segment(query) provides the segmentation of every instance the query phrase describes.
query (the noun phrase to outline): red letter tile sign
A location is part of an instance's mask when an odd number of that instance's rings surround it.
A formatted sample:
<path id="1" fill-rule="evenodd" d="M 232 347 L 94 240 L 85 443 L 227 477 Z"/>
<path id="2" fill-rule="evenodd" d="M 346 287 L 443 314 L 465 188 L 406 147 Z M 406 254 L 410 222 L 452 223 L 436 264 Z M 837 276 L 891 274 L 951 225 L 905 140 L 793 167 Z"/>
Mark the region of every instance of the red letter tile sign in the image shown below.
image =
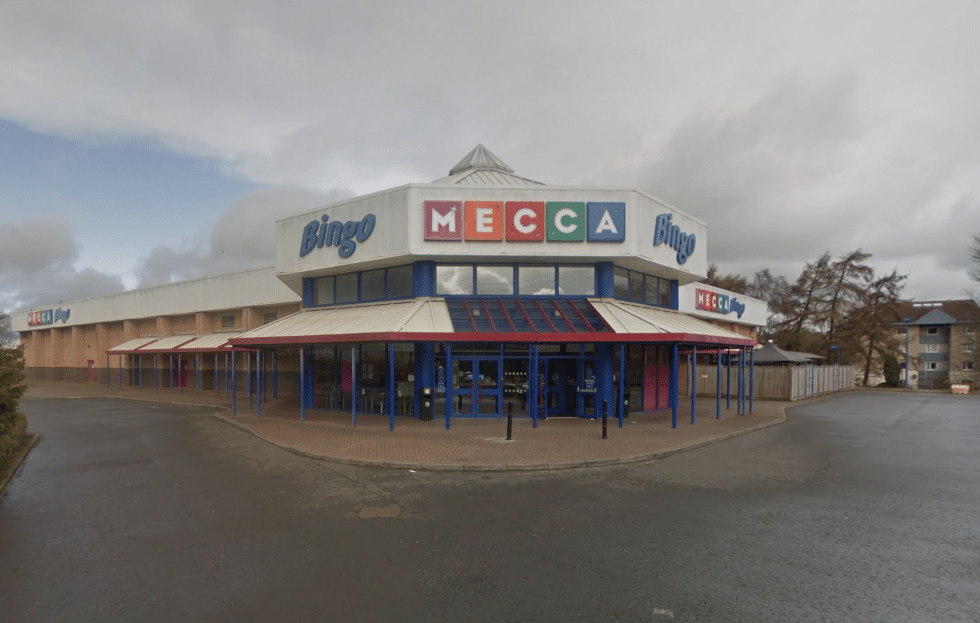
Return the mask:
<path id="1" fill-rule="evenodd" d="M 503 241 L 503 202 L 497 201 L 466 201 L 465 206 L 465 240 L 470 241 Z"/>
<path id="2" fill-rule="evenodd" d="M 506 203 L 506 240 L 511 241 L 544 241 L 544 217 L 545 207 L 544 202 L 534 202 L 512 201 Z"/>
<path id="3" fill-rule="evenodd" d="M 462 202 L 458 201 L 424 201 L 424 222 L 425 229 L 424 240 L 455 241 L 461 241 L 463 237 Z"/>

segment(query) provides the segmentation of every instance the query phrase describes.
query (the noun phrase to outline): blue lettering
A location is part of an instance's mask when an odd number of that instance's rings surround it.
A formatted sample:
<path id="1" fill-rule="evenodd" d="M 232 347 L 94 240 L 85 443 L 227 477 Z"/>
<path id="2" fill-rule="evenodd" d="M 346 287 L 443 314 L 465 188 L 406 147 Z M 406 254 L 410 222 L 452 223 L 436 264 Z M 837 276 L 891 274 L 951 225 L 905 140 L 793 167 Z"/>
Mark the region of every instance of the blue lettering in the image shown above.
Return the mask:
<path id="1" fill-rule="evenodd" d="M 304 256 L 317 247 L 337 247 L 339 256 L 343 258 L 350 258 L 356 250 L 358 242 L 365 242 L 372 234 L 375 228 L 377 220 L 375 214 L 367 214 L 359 221 L 329 221 L 329 215 L 323 215 L 320 221 L 312 221 L 304 227 L 301 243 L 300 257 Z"/>
<path id="2" fill-rule="evenodd" d="M 661 214 L 656 217 L 653 246 L 664 244 L 677 251 L 676 259 L 679 264 L 684 264 L 689 257 L 693 254 L 696 247 L 696 235 L 682 232 L 679 226 L 671 222 L 672 214 Z"/>
<path id="3" fill-rule="evenodd" d="M 302 257 L 309 253 L 317 244 L 317 231 L 320 225 L 319 221 L 312 221 L 304 227 L 299 255 Z"/>

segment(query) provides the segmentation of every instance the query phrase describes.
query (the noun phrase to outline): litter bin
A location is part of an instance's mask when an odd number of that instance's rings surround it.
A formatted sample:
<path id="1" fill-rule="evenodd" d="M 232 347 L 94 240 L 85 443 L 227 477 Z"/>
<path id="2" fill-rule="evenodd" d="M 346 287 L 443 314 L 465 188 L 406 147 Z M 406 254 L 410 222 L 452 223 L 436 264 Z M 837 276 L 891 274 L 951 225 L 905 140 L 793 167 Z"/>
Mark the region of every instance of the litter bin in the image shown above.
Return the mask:
<path id="1" fill-rule="evenodd" d="M 430 421 L 434 419 L 435 403 L 432 388 L 428 387 L 422 387 L 420 390 L 420 397 L 419 401 L 420 409 L 420 419 L 424 421 Z"/>

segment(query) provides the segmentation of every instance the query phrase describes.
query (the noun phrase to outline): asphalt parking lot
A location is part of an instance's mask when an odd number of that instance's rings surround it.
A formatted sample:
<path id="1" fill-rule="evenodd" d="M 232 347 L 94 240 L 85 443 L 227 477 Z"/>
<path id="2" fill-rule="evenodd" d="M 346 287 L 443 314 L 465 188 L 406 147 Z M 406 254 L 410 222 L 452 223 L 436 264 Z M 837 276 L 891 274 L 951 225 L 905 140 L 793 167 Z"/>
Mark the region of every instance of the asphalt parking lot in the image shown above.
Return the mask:
<path id="1" fill-rule="evenodd" d="M 43 436 L 0 501 L 0 609 L 10 621 L 698 621 L 980 621 L 980 526 L 977 483 L 980 479 L 980 397 L 867 390 L 790 409 L 788 423 L 645 464 L 529 473 L 432 472 L 358 467 L 317 461 L 277 448 L 213 417 L 211 409 L 110 399 L 34 399 L 23 402 L 32 429 Z"/>

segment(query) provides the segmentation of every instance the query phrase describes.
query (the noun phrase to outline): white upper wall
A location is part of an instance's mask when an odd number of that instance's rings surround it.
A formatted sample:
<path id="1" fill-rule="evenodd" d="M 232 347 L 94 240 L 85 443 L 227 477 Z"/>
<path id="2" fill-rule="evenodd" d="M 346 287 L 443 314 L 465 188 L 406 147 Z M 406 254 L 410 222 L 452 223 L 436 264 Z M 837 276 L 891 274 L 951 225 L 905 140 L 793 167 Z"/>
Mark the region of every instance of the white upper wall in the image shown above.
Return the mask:
<path id="1" fill-rule="evenodd" d="M 703 318 L 759 327 L 766 326 L 769 316 L 767 303 L 762 300 L 701 283 L 692 283 L 678 287 L 678 307 L 681 312 Z"/>
<path id="2" fill-rule="evenodd" d="M 123 292 L 119 294 L 66 302 L 12 312 L 12 329 L 19 332 L 56 327 L 172 315 L 298 302 L 301 298 L 276 278 L 274 268 L 261 269 L 199 279 Z M 35 326 L 30 326 L 31 312 L 40 312 L 39 316 L 49 315 L 52 323 Z"/>
<path id="3" fill-rule="evenodd" d="M 281 220 L 276 223 L 277 249 L 276 272 L 297 294 L 301 292 L 302 277 L 330 274 L 401 264 L 417 260 L 474 262 L 553 261 L 611 261 L 642 271 L 688 283 L 705 278 L 707 269 L 707 227 L 702 221 L 638 191 L 603 188 L 542 186 L 515 188 L 412 184 L 336 203 L 317 210 Z M 560 219 L 559 226 L 581 236 L 597 229 L 607 238 L 621 236 L 621 241 L 559 241 L 551 238 L 555 226 L 545 207 L 541 221 L 527 213 L 516 223 L 526 230 L 534 226 L 546 231 L 544 240 L 531 242 L 508 240 L 515 223 L 508 211 L 508 202 L 534 202 L 546 205 L 553 202 L 622 204 L 622 219 L 613 208 L 611 217 L 594 222 L 590 228 L 587 213 L 579 224 L 570 212 Z M 446 217 L 434 226 L 449 237 L 450 230 L 462 229 L 461 240 L 432 240 L 431 222 L 426 221 L 427 202 L 460 202 L 462 217 L 450 226 Z M 670 224 L 677 226 L 687 239 L 694 234 L 693 252 L 688 257 L 666 243 L 654 244 L 659 215 L 670 215 Z M 501 223 L 491 218 L 494 207 L 484 205 L 482 228 L 496 232 L 497 240 L 469 240 L 475 224 L 467 215 L 476 202 L 500 202 Z M 343 222 L 347 230 L 338 234 L 322 228 L 321 223 Z M 345 240 L 346 249 L 336 245 L 337 240 Z M 597 214 L 605 212 L 597 205 Z"/>

